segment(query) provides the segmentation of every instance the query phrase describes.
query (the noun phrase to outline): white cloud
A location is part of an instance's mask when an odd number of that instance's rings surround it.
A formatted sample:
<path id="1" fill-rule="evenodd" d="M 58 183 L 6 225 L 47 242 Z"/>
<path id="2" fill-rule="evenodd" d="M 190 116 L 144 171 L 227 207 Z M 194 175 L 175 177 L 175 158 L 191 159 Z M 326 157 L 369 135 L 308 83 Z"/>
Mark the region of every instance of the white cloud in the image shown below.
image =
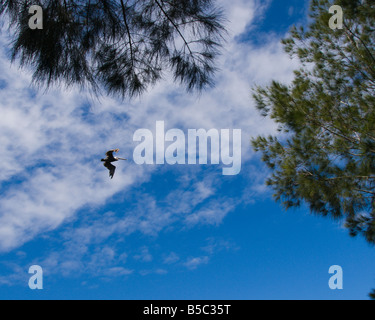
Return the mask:
<path id="1" fill-rule="evenodd" d="M 172 264 L 177 263 L 180 259 L 180 257 L 174 252 L 172 252 L 164 258 L 163 263 L 166 264 Z"/>
<path id="2" fill-rule="evenodd" d="M 223 220 L 226 215 L 235 208 L 233 201 L 220 199 L 215 201 L 211 203 L 206 207 L 200 210 L 195 211 L 194 213 L 186 217 L 185 222 L 190 226 L 194 226 L 200 224 L 219 225 Z"/>
<path id="3" fill-rule="evenodd" d="M 139 260 L 142 262 L 151 262 L 153 260 L 153 256 L 149 253 L 149 249 L 147 247 L 143 247 L 140 253 L 134 256 L 134 259 Z"/>
<path id="4" fill-rule="evenodd" d="M 208 256 L 204 256 L 202 257 L 196 257 L 190 258 L 186 261 L 184 265 L 189 269 L 194 270 L 200 266 L 201 265 L 206 264 L 209 262 L 209 258 Z"/>
<path id="5" fill-rule="evenodd" d="M 219 238 L 217 238 L 211 237 L 206 240 L 208 244 L 201 248 L 203 251 L 211 255 L 212 255 L 224 250 L 226 251 L 231 250 L 238 250 L 239 248 L 233 242 Z"/>
<path id="6" fill-rule="evenodd" d="M 236 37 L 247 31 L 247 29 L 251 23 L 258 18 L 264 13 L 264 9 L 268 7 L 268 6 L 272 0 L 255 0 L 251 1 L 245 0 L 233 0 L 229 1 L 225 0 L 219 0 L 219 5 L 223 8 L 227 18 L 228 22 L 227 28 L 229 33 L 232 38 Z"/>
<path id="7" fill-rule="evenodd" d="M 115 276 L 115 277 L 129 275 L 133 273 L 135 271 L 121 267 L 114 267 L 105 271 L 104 275 L 112 277 Z"/>

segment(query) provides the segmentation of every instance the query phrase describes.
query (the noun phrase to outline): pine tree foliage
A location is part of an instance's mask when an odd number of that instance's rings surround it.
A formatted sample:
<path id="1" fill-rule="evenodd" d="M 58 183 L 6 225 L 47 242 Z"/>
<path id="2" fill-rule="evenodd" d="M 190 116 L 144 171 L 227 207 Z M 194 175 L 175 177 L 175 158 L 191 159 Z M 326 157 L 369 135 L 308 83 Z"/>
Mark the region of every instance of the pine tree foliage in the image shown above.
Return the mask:
<path id="1" fill-rule="evenodd" d="M 294 27 L 291 31 L 290 38 L 283 40 L 286 52 L 300 60 L 302 67 L 296 71 L 294 80 L 289 86 L 273 81 L 268 87 L 254 87 L 254 97 L 258 109 L 263 115 L 274 119 L 279 126 L 280 136 L 259 137 L 251 141 L 255 150 L 262 153 L 264 161 L 272 171 L 272 177 L 266 182 L 275 192 L 275 199 L 283 204 L 286 209 L 307 204 L 313 213 L 339 220 L 344 221 L 352 236 L 362 235 L 370 244 L 375 244 L 375 46 L 375 2 L 370 0 L 334 0 L 312 0 L 311 5 L 311 23 L 307 29 Z M 344 13 L 344 29 L 331 30 L 329 26 L 331 15 L 328 10 L 333 4 L 340 5 Z"/>
<path id="2" fill-rule="evenodd" d="M 215 61 L 220 49 L 225 32 L 222 11 L 210 0 L 49 0 L 0 0 L 0 15 L 10 23 L 10 30 L 14 36 L 12 51 L 13 60 L 19 59 L 21 66 L 31 67 L 34 73 L 32 78 L 36 84 L 48 87 L 53 84 L 78 85 L 85 87 L 89 86 L 97 92 L 103 88 L 107 93 L 125 97 L 138 95 L 162 78 L 168 70 L 173 74 L 174 80 L 186 86 L 187 90 L 200 90 L 213 84 L 213 77 L 216 70 Z M 28 11 L 31 5 L 40 5 L 43 9 L 43 30 L 30 30 L 28 23 L 31 16 Z"/>

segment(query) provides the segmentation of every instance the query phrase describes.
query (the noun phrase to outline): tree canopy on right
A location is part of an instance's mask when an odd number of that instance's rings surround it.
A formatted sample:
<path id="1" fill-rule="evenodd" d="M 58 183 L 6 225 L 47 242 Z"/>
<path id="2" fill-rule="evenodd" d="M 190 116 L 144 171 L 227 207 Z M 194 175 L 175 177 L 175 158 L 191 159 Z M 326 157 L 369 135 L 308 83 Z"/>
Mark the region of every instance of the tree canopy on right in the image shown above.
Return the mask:
<path id="1" fill-rule="evenodd" d="M 272 171 L 272 175 L 266 183 L 273 188 L 275 198 L 287 208 L 296 207 L 307 204 L 313 213 L 344 221 L 352 236 L 362 235 L 370 244 L 375 244 L 375 47 L 375 1 L 347 0 L 312 0 L 311 5 L 311 22 L 306 30 L 301 27 L 294 27 L 289 38 L 283 41 L 286 52 L 300 60 L 302 67 L 295 72 L 295 79 L 289 86 L 275 81 L 266 87 L 256 87 L 253 92 L 257 108 L 264 116 L 272 118 L 279 126 L 280 135 L 253 139 L 252 143 L 255 150 L 263 153 L 263 160 Z M 343 11 L 343 29 L 330 29 L 329 22 L 333 15 L 328 11 L 332 5 L 340 5 Z"/>

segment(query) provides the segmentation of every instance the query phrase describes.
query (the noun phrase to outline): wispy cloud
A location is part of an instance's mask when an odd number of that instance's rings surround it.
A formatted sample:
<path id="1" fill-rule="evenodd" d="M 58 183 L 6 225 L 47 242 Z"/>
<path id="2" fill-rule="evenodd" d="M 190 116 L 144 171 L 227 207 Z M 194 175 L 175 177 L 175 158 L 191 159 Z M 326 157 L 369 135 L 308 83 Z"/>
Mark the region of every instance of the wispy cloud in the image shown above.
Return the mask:
<path id="1" fill-rule="evenodd" d="M 138 260 L 142 262 L 151 262 L 153 260 L 153 256 L 150 253 L 148 248 L 147 247 L 143 247 L 140 253 L 134 256 L 134 259 Z"/>
<path id="2" fill-rule="evenodd" d="M 187 268 L 193 270 L 197 268 L 201 265 L 207 264 L 209 261 L 209 257 L 207 256 L 204 256 L 200 257 L 193 257 L 188 259 L 184 264 Z"/>
<path id="3" fill-rule="evenodd" d="M 177 263 L 180 259 L 180 258 L 175 252 L 171 252 L 171 253 L 164 257 L 163 262 L 163 263 L 168 264 L 172 264 Z"/>

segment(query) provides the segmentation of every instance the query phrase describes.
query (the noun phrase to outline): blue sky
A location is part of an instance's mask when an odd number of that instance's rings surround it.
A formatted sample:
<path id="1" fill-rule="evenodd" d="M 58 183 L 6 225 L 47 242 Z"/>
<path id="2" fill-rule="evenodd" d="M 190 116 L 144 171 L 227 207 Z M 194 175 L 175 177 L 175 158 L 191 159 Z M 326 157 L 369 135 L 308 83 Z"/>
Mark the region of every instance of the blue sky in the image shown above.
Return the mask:
<path id="1" fill-rule="evenodd" d="M 9 40 L 4 31 L 0 36 L 1 45 L 0 62 L 0 148 L 4 167 L 0 175 L 0 299 L 366 299 L 371 289 L 375 287 L 374 250 L 361 238 L 352 239 L 339 223 L 313 216 L 304 208 L 286 212 L 272 200 L 272 192 L 263 185 L 268 172 L 250 146 L 251 136 L 275 133 L 275 125 L 269 120 L 261 118 L 254 107 L 250 88 L 256 84 L 266 84 L 273 79 L 289 83 L 298 64 L 284 53 L 280 41 L 294 23 L 306 23 L 308 1 L 268 1 L 234 0 L 229 3 L 223 0 L 222 4 L 228 17 L 229 39 L 219 63 L 216 87 L 195 96 L 166 79 L 137 100 L 123 102 L 106 96 L 92 102 L 88 93 L 73 89 L 56 88 L 44 93 L 30 87 L 30 72 L 10 65 L 6 50 Z M 236 176 L 223 176 L 220 165 L 195 166 L 189 165 L 136 165 L 131 158 L 137 144 L 133 140 L 133 133 L 140 127 L 154 131 L 156 121 L 164 121 L 168 129 L 242 129 L 242 172 Z M 114 180 L 108 180 L 108 175 L 99 160 L 109 148 L 121 148 L 120 156 L 128 157 L 131 161 L 119 164 Z M 344 272 L 344 290 L 334 292 L 328 288 L 329 267 L 340 264 Z M 43 290 L 30 290 L 28 268 L 36 264 L 44 268 Z"/>

